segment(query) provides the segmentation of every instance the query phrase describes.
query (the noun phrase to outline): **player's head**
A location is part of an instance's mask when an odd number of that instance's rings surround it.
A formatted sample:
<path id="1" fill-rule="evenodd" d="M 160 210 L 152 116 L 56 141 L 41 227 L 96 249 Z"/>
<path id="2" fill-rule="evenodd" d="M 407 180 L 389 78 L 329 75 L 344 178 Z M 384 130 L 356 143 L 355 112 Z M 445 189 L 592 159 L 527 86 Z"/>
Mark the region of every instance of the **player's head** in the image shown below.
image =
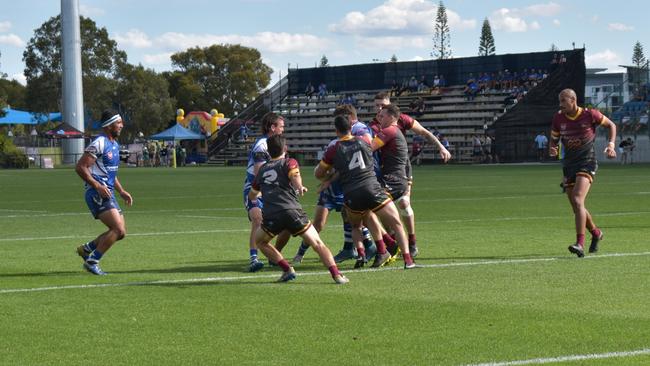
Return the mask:
<path id="1" fill-rule="evenodd" d="M 391 104 L 390 103 L 390 99 L 388 93 L 384 92 L 380 92 L 375 95 L 374 100 L 375 107 L 377 114 L 383 107 L 383 106 Z"/>
<path id="2" fill-rule="evenodd" d="M 267 139 L 267 145 L 268 151 L 271 157 L 275 159 L 281 157 L 286 150 L 286 139 L 281 135 L 277 134 L 272 136 Z"/>
<path id="3" fill-rule="evenodd" d="M 559 97 L 559 103 L 561 111 L 566 114 L 573 114 L 577 108 L 577 97 L 575 91 L 571 89 L 565 89 L 560 92 Z"/>
<path id="4" fill-rule="evenodd" d="M 273 112 L 267 112 L 262 118 L 262 131 L 264 135 L 272 136 L 277 134 L 279 135 L 283 134 L 284 128 L 284 118 L 281 116 Z"/>
<path id="5" fill-rule="evenodd" d="M 103 111 L 101 118 L 101 126 L 107 134 L 114 138 L 119 136 L 123 127 L 123 122 L 121 117 L 116 111 L 111 109 L 106 109 L 108 110 Z"/>
<path id="6" fill-rule="evenodd" d="M 382 126 L 382 128 L 390 126 L 392 124 L 397 122 L 401 113 L 400 108 L 396 105 L 391 104 L 384 106 L 381 110 L 378 115 L 378 119 Z"/>
<path id="7" fill-rule="evenodd" d="M 341 105 L 337 106 L 333 114 L 334 116 L 335 117 L 341 115 L 342 115 L 346 116 L 352 120 L 356 121 L 357 119 L 357 112 L 355 107 L 349 104 L 343 104 L 345 105 Z"/>
<path id="8" fill-rule="evenodd" d="M 342 115 L 338 115 L 340 116 L 336 116 L 334 120 L 334 124 L 336 129 L 337 135 L 344 136 L 350 133 L 351 129 L 351 125 L 349 120 L 346 116 Z"/>

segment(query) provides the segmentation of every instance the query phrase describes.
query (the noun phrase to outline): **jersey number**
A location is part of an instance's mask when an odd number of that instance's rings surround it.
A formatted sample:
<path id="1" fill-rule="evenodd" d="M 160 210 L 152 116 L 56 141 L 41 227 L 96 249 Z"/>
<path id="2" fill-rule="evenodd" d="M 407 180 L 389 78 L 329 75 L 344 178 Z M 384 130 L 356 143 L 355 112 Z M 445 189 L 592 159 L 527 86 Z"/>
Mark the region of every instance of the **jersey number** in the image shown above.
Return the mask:
<path id="1" fill-rule="evenodd" d="M 349 163 L 348 168 L 349 170 L 353 170 L 356 168 L 366 169 L 365 161 L 363 159 L 361 151 L 358 151 L 353 154 L 351 161 Z"/>
<path id="2" fill-rule="evenodd" d="M 277 172 L 273 170 L 269 170 L 265 172 L 264 171 L 263 178 L 265 183 L 268 184 L 272 184 L 277 180 L 278 176 Z"/>

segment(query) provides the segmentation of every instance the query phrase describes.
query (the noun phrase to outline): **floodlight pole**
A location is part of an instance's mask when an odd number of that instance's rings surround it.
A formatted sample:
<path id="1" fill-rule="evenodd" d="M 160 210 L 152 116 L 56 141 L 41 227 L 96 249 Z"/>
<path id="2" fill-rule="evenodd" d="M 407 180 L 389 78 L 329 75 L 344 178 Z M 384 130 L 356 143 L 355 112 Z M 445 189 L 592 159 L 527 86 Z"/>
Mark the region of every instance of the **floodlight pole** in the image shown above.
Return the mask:
<path id="1" fill-rule="evenodd" d="M 63 106 L 62 116 L 64 121 L 80 131 L 84 133 L 83 93 L 82 82 L 81 46 L 80 27 L 79 0 L 61 0 L 62 48 L 62 84 Z M 84 147 L 84 139 L 64 139 L 63 143 L 64 163 L 69 164 L 75 163 L 79 159 L 83 153 Z"/>

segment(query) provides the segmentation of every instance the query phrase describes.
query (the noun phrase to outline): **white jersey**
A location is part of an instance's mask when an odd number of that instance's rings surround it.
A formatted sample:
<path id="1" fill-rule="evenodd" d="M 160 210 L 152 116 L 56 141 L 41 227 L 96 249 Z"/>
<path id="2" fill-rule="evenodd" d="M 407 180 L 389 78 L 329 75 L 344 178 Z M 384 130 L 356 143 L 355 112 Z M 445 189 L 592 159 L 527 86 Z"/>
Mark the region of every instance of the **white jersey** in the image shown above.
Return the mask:
<path id="1" fill-rule="evenodd" d="M 91 174 L 94 179 L 100 183 L 107 186 L 112 190 L 114 189 L 115 178 L 116 178 L 120 160 L 119 155 L 119 145 L 116 140 L 111 141 L 106 135 L 100 134 L 85 150 L 85 152 L 91 154 L 96 160 L 91 169 Z M 86 189 L 91 187 L 86 183 Z"/>

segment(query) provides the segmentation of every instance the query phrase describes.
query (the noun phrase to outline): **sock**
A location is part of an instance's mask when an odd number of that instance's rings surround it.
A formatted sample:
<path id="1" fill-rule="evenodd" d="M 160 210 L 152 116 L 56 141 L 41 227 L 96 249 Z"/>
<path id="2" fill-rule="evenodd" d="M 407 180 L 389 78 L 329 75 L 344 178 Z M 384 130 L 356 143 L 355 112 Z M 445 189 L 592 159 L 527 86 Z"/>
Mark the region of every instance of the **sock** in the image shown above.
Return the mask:
<path id="1" fill-rule="evenodd" d="M 577 234 L 577 244 L 582 247 L 583 245 L 584 247 L 585 235 L 585 234 Z"/>
<path id="2" fill-rule="evenodd" d="M 362 230 L 362 235 L 365 243 L 366 240 L 372 240 L 372 237 L 369 231 L 366 227 L 363 227 Z"/>
<path id="3" fill-rule="evenodd" d="M 591 232 L 592 237 L 599 238 L 602 233 L 600 229 L 596 228 L 594 228 Z"/>
<path id="4" fill-rule="evenodd" d="M 386 253 L 386 246 L 383 239 L 382 241 L 381 239 L 375 242 L 375 243 L 377 247 L 377 253 L 382 255 Z"/>
<path id="5" fill-rule="evenodd" d="M 403 253 L 403 257 L 404 263 L 408 265 L 409 264 L 413 263 L 413 260 L 410 253 Z"/>
<path id="6" fill-rule="evenodd" d="M 103 254 L 99 250 L 95 249 L 88 257 L 87 261 L 93 261 L 97 262 L 102 258 Z"/>
<path id="7" fill-rule="evenodd" d="M 416 246 L 416 238 L 415 234 L 408 234 L 408 242 L 410 246 Z"/>
<path id="8" fill-rule="evenodd" d="M 396 241 L 390 234 L 386 233 L 382 236 L 383 241 L 388 245 L 390 246 L 396 244 Z"/>
<path id="9" fill-rule="evenodd" d="M 304 256 L 309 247 L 309 245 L 303 242 L 302 242 L 300 246 L 299 247 L 297 254 L 303 256 Z"/>
<path id="10" fill-rule="evenodd" d="M 284 259 L 283 259 L 278 262 L 278 265 L 282 268 L 283 272 L 287 272 L 290 271 L 290 267 L 291 268 L 288 262 Z"/>
<path id="11" fill-rule="evenodd" d="M 365 258 L 366 254 L 365 252 L 365 248 L 363 245 L 357 248 L 358 257 L 361 258 Z"/>
<path id="12" fill-rule="evenodd" d="M 345 223 L 343 224 L 344 234 L 344 243 L 343 250 L 353 250 L 354 246 L 352 239 L 352 227 L 349 223 Z"/>
<path id="13" fill-rule="evenodd" d="M 91 252 L 95 250 L 97 247 L 96 242 L 95 244 L 94 240 L 89 242 L 88 241 L 85 245 L 84 243 L 84 248 L 87 252 Z"/>
<path id="14" fill-rule="evenodd" d="M 251 249 L 249 250 L 250 256 L 251 261 L 257 260 L 258 254 L 258 250 L 256 249 Z"/>
<path id="15" fill-rule="evenodd" d="M 331 274 L 332 278 L 336 278 L 334 277 L 341 275 L 337 266 L 335 265 L 331 265 L 333 266 L 328 267 L 328 269 Z"/>

